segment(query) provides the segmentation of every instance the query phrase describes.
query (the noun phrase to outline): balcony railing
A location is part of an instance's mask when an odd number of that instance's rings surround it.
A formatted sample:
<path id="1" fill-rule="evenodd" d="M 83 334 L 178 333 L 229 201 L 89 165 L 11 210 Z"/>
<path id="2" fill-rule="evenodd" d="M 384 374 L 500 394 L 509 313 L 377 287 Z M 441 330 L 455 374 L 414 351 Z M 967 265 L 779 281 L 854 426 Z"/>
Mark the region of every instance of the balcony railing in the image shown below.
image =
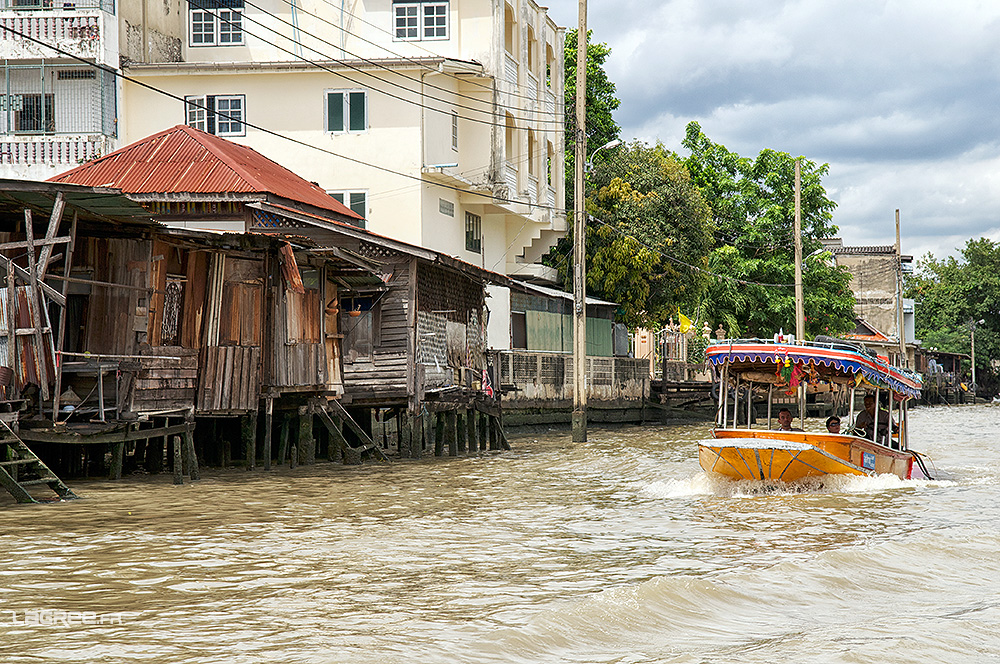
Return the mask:
<path id="1" fill-rule="evenodd" d="M 68 10 L 95 8 L 101 9 L 113 14 L 115 10 L 115 0 L 0 0 L 0 10 L 29 11 Z"/>
<path id="2" fill-rule="evenodd" d="M 60 164 L 74 165 L 100 156 L 104 147 L 104 139 L 88 137 L 73 138 L 25 137 L 25 140 L 11 139 L 5 140 L 0 137 L 0 164 L 22 164 L 27 165 Z"/>
<path id="3" fill-rule="evenodd" d="M 555 112 L 555 96 L 551 91 L 546 90 L 544 94 L 544 111 L 548 114 L 547 118 L 552 118 L 552 116 Z"/>
<path id="4" fill-rule="evenodd" d="M 546 201 L 547 205 L 551 208 L 555 208 L 556 204 L 556 193 L 554 188 L 548 186 Z"/>
<path id="5" fill-rule="evenodd" d="M 538 192 L 539 182 L 537 177 L 529 175 L 528 180 L 528 191 L 529 203 L 536 203 L 538 200 Z"/>
<path id="6" fill-rule="evenodd" d="M 509 162 L 505 162 L 504 176 L 505 182 L 508 188 L 508 195 L 511 199 L 517 196 L 517 187 L 518 173 L 516 167 Z"/>
<path id="7" fill-rule="evenodd" d="M 511 85 L 516 87 L 518 83 L 518 63 L 510 54 L 505 52 L 505 80 Z"/>
<path id="8" fill-rule="evenodd" d="M 113 136 L 116 130 L 117 100 L 114 74 L 87 66 L 48 63 L 40 65 L 7 65 L 0 70 L 0 134 L 17 135 L 33 135 L 84 134 Z"/>

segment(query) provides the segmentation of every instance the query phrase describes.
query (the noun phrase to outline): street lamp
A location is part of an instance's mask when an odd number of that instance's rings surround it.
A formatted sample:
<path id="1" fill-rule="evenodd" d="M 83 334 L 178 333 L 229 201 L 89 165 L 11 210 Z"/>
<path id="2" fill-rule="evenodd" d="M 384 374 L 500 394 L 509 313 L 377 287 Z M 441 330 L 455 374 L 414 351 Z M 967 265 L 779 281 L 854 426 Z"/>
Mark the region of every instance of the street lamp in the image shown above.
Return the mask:
<path id="1" fill-rule="evenodd" d="M 617 147 L 623 143 L 620 139 L 613 139 L 593 151 L 590 156 L 585 165 L 585 169 L 588 173 L 593 168 L 593 159 L 600 150 L 611 149 Z"/>
<path id="2" fill-rule="evenodd" d="M 969 320 L 970 332 L 971 362 L 971 372 L 972 382 L 971 389 L 973 393 L 973 401 L 975 400 L 977 384 L 976 383 L 975 348 L 974 343 L 974 333 L 977 325 L 981 325 L 985 323 L 984 318 L 977 321 L 971 319 Z"/>

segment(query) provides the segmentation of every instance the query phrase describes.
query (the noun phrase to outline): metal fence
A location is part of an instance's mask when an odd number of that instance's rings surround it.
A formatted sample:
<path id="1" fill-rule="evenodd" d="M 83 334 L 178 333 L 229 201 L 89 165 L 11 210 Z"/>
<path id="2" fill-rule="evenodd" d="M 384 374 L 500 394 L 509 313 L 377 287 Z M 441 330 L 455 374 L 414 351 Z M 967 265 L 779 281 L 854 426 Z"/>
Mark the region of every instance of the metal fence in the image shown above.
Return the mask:
<path id="1" fill-rule="evenodd" d="M 521 351 L 500 351 L 498 373 L 501 386 L 505 392 L 504 400 L 515 405 L 519 402 L 548 402 L 569 400 L 573 398 L 574 384 L 572 354 L 550 352 Z M 597 401 L 640 400 L 649 395 L 650 360 L 643 358 L 605 357 L 587 357 L 587 399 Z"/>
<path id="2" fill-rule="evenodd" d="M 115 0 L 0 0 L 0 9 L 26 11 L 59 10 L 71 10 L 85 8 L 98 8 L 110 13 L 115 13 Z"/>
<path id="3" fill-rule="evenodd" d="M 114 137 L 116 130 L 116 82 L 113 74 L 93 67 L 58 64 L 25 65 L 11 64 L 5 61 L 0 91 L 0 133 L 20 135 L 97 134 Z"/>

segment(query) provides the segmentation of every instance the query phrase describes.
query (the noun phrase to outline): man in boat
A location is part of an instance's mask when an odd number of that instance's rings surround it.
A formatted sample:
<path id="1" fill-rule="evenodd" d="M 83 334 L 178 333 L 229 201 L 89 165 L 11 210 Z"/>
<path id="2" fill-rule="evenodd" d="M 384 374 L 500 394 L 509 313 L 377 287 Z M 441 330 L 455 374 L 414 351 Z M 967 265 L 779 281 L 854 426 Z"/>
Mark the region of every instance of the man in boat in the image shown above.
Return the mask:
<path id="1" fill-rule="evenodd" d="M 874 395 L 869 394 L 864 397 L 864 409 L 858 415 L 855 422 L 855 429 L 863 430 L 867 439 L 875 440 L 875 424 L 876 416 Z M 891 419 L 890 413 L 883 408 L 879 408 L 878 413 L 878 442 L 885 444 L 887 437 L 889 424 Z M 897 430 L 897 426 L 893 423 L 893 432 Z"/>
<path id="2" fill-rule="evenodd" d="M 792 427 L 793 416 L 788 408 L 781 408 L 778 413 L 777 419 L 779 424 L 778 431 L 802 431 L 802 429 Z"/>

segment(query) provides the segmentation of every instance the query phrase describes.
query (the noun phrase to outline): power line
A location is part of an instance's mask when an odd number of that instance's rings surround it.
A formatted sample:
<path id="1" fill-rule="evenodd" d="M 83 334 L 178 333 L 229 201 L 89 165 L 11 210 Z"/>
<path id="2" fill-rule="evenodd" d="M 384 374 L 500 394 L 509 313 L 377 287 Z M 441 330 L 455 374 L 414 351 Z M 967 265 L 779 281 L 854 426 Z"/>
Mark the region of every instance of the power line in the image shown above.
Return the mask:
<path id="1" fill-rule="evenodd" d="M 64 56 L 113 75 L 123 80 L 183 103 L 188 104 L 215 114 L 226 119 L 238 122 L 246 126 L 272 136 L 340 158 L 350 162 L 409 179 L 428 185 L 491 200 L 499 200 L 538 209 L 546 209 L 558 212 L 564 212 L 563 208 L 536 203 L 516 201 L 507 201 L 494 195 L 427 180 L 422 177 L 406 173 L 334 152 L 308 142 L 290 137 L 270 129 L 248 122 L 241 118 L 208 108 L 167 91 L 129 76 L 103 64 L 89 61 L 52 44 L 48 43 L 17 30 L 0 21 L 0 28 L 18 37 L 45 47 Z"/>
<path id="2" fill-rule="evenodd" d="M 336 28 L 343 33 L 382 50 L 405 61 L 434 73 L 442 73 L 453 79 L 466 83 L 471 83 L 487 91 L 493 92 L 493 87 L 466 80 L 449 72 L 441 72 L 425 63 L 408 58 L 345 28 L 315 13 L 302 8 L 295 4 L 294 0 L 282 0 L 296 11 L 300 11 L 304 14 L 311 16 L 326 24 Z M 302 29 L 246 0 L 243 1 L 247 4 L 283 22 L 294 30 L 308 35 L 334 48 L 368 63 L 378 65 L 377 61 L 370 60 L 348 50 L 344 47 L 332 43 Z M 537 101 L 537 96 L 511 94 L 511 96 L 526 100 Z M 455 92 L 459 96 L 479 102 L 477 98 Z M 559 116 L 557 112 L 535 111 L 545 115 Z M 435 57 L 447 58 L 427 49 L 423 49 Z M 452 91 L 430 84 L 426 84 L 430 87 L 447 92 Z M 514 87 L 532 90 L 532 88 L 515 83 Z M 345 10 L 345 13 L 355 18 L 359 18 L 354 14 Z M 303 42 L 294 40 L 293 42 L 303 46 Z M 378 26 L 359 19 L 373 27 Z M 391 32 L 385 31 L 388 35 L 393 36 Z M 407 41 L 411 44 L 420 43 Z"/>
<path id="3" fill-rule="evenodd" d="M 214 16 L 220 21 L 232 26 L 239 27 L 244 34 L 252 36 L 277 49 L 301 60 L 306 63 L 340 77 L 352 84 L 364 87 L 362 83 L 326 65 L 299 54 L 244 28 L 242 22 L 223 18 L 201 4 L 202 0 L 189 0 L 191 5 Z M 356 66 L 345 60 L 339 60 L 342 66 L 369 77 L 390 86 L 398 88 L 419 97 L 431 99 L 446 105 L 461 108 L 478 113 L 492 115 L 492 111 L 485 111 L 468 106 L 443 100 L 377 76 Z M 383 90 L 372 88 L 378 93 L 405 103 L 447 115 L 447 111 Z M 465 116 L 465 120 L 493 126 L 514 129 L 519 127 L 511 127 L 505 122 L 499 122 Z M 270 26 L 268 26 L 244 14 L 243 19 L 248 19 L 284 39 L 289 39 Z M 296 40 L 290 40 L 294 44 L 304 47 L 320 56 L 332 61 L 337 60 Z M 537 120 L 540 124 L 560 126 L 564 123 L 553 120 Z M 524 118 L 513 118 L 522 122 L 529 122 Z M 276 18 L 272 13 L 264 12 Z M 416 79 L 407 79 L 419 83 Z M 526 125 L 524 130 L 531 130 Z"/>

